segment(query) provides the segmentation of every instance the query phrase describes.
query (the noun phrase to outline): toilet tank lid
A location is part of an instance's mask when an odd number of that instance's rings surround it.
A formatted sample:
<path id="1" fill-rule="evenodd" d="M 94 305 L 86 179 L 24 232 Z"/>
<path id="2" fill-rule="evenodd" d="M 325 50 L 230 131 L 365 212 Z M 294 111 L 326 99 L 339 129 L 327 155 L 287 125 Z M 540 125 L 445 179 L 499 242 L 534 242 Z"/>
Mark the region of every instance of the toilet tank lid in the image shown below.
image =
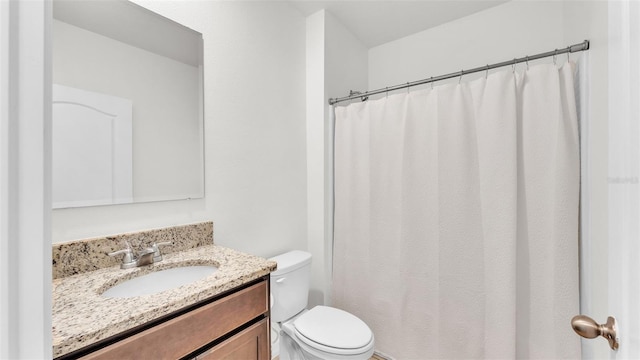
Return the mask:
<path id="1" fill-rule="evenodd" d="M 276 275 L 274 276 L 285 274 L 311 263 L 311 254 L 307 252 L 298 250 L 294 250 L 268 259 L 277 262 L 277 270 L 271 273 L 272 276 Z"/>

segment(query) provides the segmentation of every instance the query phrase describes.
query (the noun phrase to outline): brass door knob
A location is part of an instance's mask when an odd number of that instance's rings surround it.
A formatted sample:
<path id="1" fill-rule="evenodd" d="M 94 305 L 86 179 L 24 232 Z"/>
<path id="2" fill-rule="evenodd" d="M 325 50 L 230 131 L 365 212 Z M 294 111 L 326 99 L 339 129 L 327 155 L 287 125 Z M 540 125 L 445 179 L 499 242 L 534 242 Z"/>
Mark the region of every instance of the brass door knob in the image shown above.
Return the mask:
<path id="1" fill-rule="evenodd" d="M 571 321 L 572 327 L 577 334 L 585 338 L 592 339 L 601 336 L 608 340 L 611 349 L 616 350 L 618 349 L 619 345 L 617 334 L 616 320 L 612 317 L 608 317 L 606 324 L 599 324 L 589 317 L 584 315 L 576 315 Z"/>

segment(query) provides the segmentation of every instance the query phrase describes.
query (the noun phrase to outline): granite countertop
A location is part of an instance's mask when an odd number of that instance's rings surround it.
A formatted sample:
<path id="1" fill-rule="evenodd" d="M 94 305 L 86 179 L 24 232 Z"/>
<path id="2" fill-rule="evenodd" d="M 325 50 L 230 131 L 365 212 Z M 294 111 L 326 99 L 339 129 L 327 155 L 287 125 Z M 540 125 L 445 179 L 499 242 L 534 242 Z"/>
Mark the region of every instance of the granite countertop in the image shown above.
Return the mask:
<path id="1" fill-rule="evenodd" d="M 147 266 L 124 270 L 116 266 L 53 280 L 53 312 L 52 316 L 53 334 L 53 356 L 57 357 L 63 355 L 181 309 L 185 307 L 237 287 L 268 274 L 277 268 L 275 262 L 216 245 L 206 245 L 183 251 L 163 255 L 164 261 Z M 209 276 L 185 286 L 155 294 L 129 298 L 103 298 L 100 294 L 110 287 L 129 279 L 155 271 L 188 265 L 212 265 L 218 267 L 218 271 Z"/>

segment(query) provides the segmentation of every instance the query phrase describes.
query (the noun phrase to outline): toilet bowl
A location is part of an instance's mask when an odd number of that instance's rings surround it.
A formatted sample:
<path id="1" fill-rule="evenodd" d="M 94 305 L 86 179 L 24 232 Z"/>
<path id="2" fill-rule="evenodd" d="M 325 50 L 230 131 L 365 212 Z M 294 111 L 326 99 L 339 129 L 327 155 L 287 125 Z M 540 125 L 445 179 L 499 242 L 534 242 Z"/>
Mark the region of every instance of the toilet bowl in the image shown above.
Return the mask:
<path id="1" fill-rule="evenodd" d="M 273 297 L 273 302 L 271 312 L 271 321 L 280 325 L 279 356 L 281 360 L 304 359 L 367 360 L 374 354 L 374 336 L 370 329 L 362 320 L 346 311 L 326 306 L 317 306 L 309 310 L 306 309 L 308 297 L 311 254 L 301 251 L 292 251 L 269 259 L 278 262 L 278 269 L 271 274 L 271 293 Z"/>
<path id="2" fill-rule="evenodd" d="M 351 314 L 338 309 L 322 306 L 317 306 L 310 310 L 305 310 L 294 318 L 282 323 L 281 338 L 290 339 L 299 347 L 293 352 L 302 356 L 288 357 L 292 359 L 302 358 L 307 359 L 341 359 L 348 360 L 369 359 L 374 353 L 374 337 L 367 325 Z M 284 359 L 281 342 L 281 359 Z"/>

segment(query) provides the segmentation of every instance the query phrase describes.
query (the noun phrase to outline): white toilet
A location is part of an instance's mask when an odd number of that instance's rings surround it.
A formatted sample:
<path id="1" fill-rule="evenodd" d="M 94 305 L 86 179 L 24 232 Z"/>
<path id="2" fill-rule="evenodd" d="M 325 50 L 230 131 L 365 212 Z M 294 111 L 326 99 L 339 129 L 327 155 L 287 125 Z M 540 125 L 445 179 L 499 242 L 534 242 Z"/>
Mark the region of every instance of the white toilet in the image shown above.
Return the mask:
<path id="1" fill-rule="evenodd" d="M 374 354 L 374 337 L 369 327 L 361 320 L 348 312 L 327 306 L 317 306 L 309 310 L 306 309 L 308 300 L 311 254 L 303 251 L 296 250 L 279 255 L 270 259 L 278 263 L 277 270 L 271 273 L 271 294 L 272 298 L 271 321 L 280 325 L 279 356 L 281 360 L 316 359 L 357 360 L 367 360 Z"/>

